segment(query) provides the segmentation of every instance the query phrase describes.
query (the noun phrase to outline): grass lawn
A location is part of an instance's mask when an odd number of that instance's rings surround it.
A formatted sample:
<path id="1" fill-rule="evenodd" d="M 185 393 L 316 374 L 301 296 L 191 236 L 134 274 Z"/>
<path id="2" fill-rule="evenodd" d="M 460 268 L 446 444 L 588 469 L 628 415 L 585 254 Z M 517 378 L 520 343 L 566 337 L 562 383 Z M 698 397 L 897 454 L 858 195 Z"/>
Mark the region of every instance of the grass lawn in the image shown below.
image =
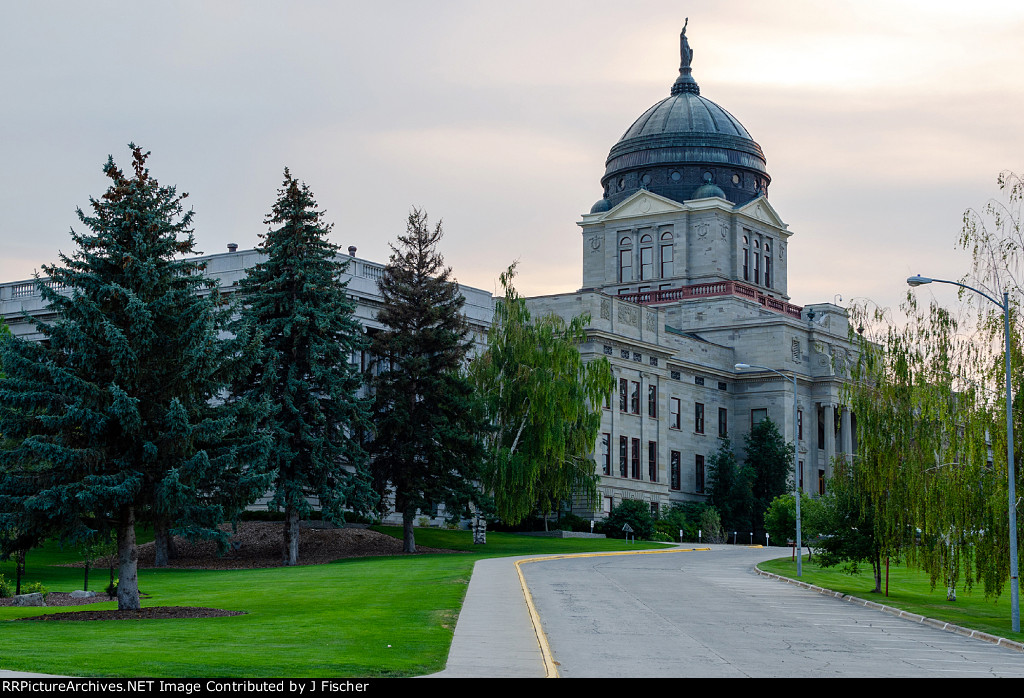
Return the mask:
<path id="1" fill-rule="evenodd" d="M 980 584 L 970 592 L 958 587 L 956 602 L 947 602 L 945 587 L 936 586 L 933 590 L 926 573 L 903 566 L 891 565 L 889 572 L 889 597 L 884 596 L 885 579 L 883 570 L 883 594 L 871 593 L 874 586 L 870 565 L 862 565 L 857 576 L 842 572 L 842 567 L 822 568 L 804 557 L 801 581 L 887 605 L 921 615 L 989 633 L 998 636 L 1024 642 L 1024 633 L 1013 633 L 1011 629 L 1009 584 L 1005 585 L 1002 596 L 986 598 Z M 796 579 L 796 562 L 787 557 L 761 563 L 759 567 L 765 571 Z"/>
<path id="2" fill-rule="evenodd" d="M 553 539 L 489 532 L 487 546 L 473 546 L 470 532 L 416 529 L 417 545 L 470 551 L 465 553 L 347 559 L 325 565 L 232 571 L 139 570 L 140 590 L 152 598 L 142 600 L 144 606 L 199 606 L 245 611 L 247 615 L 222 618 L 124 621 L 6 622 L 16 618 L 75 610 L 70 607 L 24 608 L 0 607 L 0 668 L 77 676 L 216 677 L 417 676 L 442 670 L 474 563 L 481 558 L 529 554 L 551 554 L 663 547 L 658 543 L 628 545 L 622 540 L 586 539 Z M 83 569 L 53 566 L 79 560 L 75 552 L 51 544 L 28 553 L 25 581 L 40 581 L 51 591 L 71 591 L 82 587 Z M 107 582 L 107 569 L 90 572 L 90 588 L 101 589 Z M 13 563 L 3 563 L 0 570 L 10 581 L 14 575 Z M 401 529 L 386 527 L 377 529 L 400 538 Z M 95 609 L 116 608 L 116 601 L 90 606 Z"/>

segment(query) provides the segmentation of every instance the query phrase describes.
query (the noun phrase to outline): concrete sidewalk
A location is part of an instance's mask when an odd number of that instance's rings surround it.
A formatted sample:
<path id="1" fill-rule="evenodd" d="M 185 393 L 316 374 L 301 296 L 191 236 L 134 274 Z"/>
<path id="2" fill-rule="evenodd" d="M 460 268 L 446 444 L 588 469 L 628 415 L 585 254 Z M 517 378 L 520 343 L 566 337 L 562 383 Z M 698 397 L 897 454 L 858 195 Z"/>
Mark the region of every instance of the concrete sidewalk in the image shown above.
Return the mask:
<path id="1" fill-rule="evenodd" d="M 445 670 L 430 676 L 448 678 L 487 677 L 545 678 L 545 670 L 538 638 L 531 619 L 515 565 L 515 561 L 538 556 L 522 556 L 513 558 L 484 559 L 476 563 L 456 627 Z"/>

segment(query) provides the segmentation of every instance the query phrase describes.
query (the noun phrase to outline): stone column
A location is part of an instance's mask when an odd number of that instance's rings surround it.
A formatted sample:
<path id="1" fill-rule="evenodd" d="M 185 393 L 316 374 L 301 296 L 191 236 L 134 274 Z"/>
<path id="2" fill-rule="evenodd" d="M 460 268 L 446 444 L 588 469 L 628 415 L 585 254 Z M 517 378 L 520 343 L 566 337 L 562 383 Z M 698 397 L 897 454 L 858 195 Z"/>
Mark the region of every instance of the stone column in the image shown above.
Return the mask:
<path id="1" fill-rule="evenodd" d="M 822 403 L 824 421 L 825 441 L 824 445 L 825 457 L 824 469 L 826 478 L 831 477 L 832 467 L 832 461 L 835 456 L 836 439 L 835 428 L 834 405 L 831 403 Z"/>
<path id="2" fill-rule="evenodd" d="M 847 406 L 842 406 L 841 410 L 841 424 L 840 428 L 841 444 L 841 451 L 846 457 L 848 462 L 853 451 L 852 438 L 851 412 Z"/>

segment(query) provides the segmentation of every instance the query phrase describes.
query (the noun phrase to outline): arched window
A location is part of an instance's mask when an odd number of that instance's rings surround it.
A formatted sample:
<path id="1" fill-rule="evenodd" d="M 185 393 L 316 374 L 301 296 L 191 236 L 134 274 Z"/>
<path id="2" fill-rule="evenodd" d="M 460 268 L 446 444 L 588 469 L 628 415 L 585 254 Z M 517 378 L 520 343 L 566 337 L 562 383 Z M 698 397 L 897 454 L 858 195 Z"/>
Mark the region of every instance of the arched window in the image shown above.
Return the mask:
<path id="1" fill-rule="evenodd" d="M 633 256 L 632 241 L 628 236 L 620 238 L 619 245 L 619 283 L 627 283 L 633 280 L 632 264 Z"/>
<path id="2" fill-rule="evenodd" d="M 765 241 L 764 246 L 764 286 L 770 288 L 771 286 L 771 253 L 769 241 Z"/>
<path id="3" fill-rule="evenodd" d="M 652 279 L 654 275 L 654 256 L 653 237 L 649 234 L 644 234 L 640 240 L 640 280 L 644 281 Z"/>
<path id="4" fill-rule="evenodd" d="M 672 232 L 666 232 L 661 235 L 661 278 L 668 278 L 674 276 L 674 248 L 673 243 L 674 241 Z"/>

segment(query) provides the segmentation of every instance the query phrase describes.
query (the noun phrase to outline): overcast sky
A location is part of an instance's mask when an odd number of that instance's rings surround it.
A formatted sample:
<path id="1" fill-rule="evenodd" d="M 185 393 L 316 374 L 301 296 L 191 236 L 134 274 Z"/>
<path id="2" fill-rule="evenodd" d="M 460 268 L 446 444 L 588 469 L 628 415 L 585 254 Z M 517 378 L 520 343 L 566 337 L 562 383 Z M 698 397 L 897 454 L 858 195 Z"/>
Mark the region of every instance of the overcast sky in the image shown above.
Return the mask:
<path id="1" fill-rule="evenodd" d="M 884 305 L 898 304 L 910 273 L 958 279 L 967 269 L 968 257 L 954 249 L 963 213 L 997 195 L 996 178 L 1001 170 L 1024 170 L 1024 2 L 1007 2 L 744 0 L 710 2 L 593 0 L 380 2 L 47 2 L 6 4 L 0 34 L 0 242 L 0 281 L 23 279 L 71 247 L 68 229 L 79 225 L 74 211 L 107 188 L 101 167 L 109 154 L 127 166 L 130 140 L 151 151 L 150 172 L 190 195 L 199 250 L 220 253 L 228 242 L 254 247 L 286 167 L 309 185 L 334 225 L 333 242 L 382 263 L 413 205 L 444 221 L 443 253 L 461 282 L 493 291 L 497 276 L 512 260 L 520 259 L 519 289 L 528 294 L 574 291 L 581 284 L 581 234 L 576 223 L 601 195 L 600 179 L 609 149 L 640 114 L 667 95 L 679 69 L 678 34 L 685 16 L 701 94 L 723 106 L 743 123 L 765 152 L 772 181 L 768 197 L 795 234 L 790 243 L 789 291 L 795 304 L 868 297 Z"/>

